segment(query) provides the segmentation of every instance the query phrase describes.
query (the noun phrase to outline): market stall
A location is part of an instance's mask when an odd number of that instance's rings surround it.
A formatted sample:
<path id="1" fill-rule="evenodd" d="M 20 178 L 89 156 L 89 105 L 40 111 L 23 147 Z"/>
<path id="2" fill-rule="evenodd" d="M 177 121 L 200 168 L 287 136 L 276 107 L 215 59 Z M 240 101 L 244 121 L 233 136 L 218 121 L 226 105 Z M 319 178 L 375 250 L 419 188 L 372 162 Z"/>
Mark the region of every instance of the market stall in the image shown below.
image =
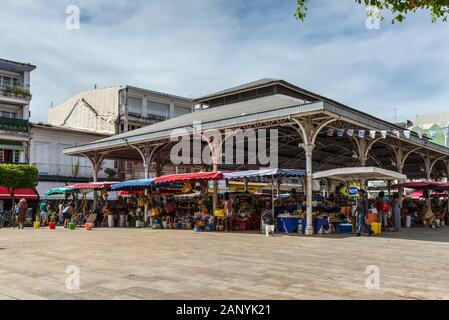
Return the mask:
<path id="1" fill-rule="evenodd" d="M 403 215 L 406 222 L 406 226 L 420 225 L 432 227 L 438 227 L 447 224 L 449 210 L 448 201 L 449 183 L 445 182 L 431 181 L 410 181 L 393 185 L 392 187 L 416 190 L 410 197 L 406 197 L 403 201 Z"/>
<path id="2" fill-rule="evenodd" d="M 340 168 L 313 173 L 314 179 L 327 179 L 341 181 L 345 186 L 346 190 L 339 199 L 340 203 L 340 210 L 328 215 L 329 222 L 332 223 L 334 230 L 340 230 L 342 223 L 344 228 L 349 228 L 348 222 L 354 227 L 357 222 L 357 217 L 353 217 L 358 190 L 367 180 L 385 180 L 389 181 L 396 180 L 406 180 L 406 175 L 393 171 L 375 167 L 347 167 L 345 168 Z M 371 203 L 367 217 L 367 223 L 370 224 L 381 220 L 378 216 L 378 212 L 373 203 Z"/>
<path id="3" fill-rule="evenodd" d="M 292 207 L 291 206 L 292 211 L 285 210 L 280 215 L 276 210 L 275 185 L 278 186 L 281 179 L 289 177 L 302 177 L 306 175 L 305 170 L 291 169 L 270 168 L 268 169 L 252 170 L 232 172 L 226 172 L 223 174 L 223 178 L 229 180 L 235 180 L 244 179 L 248 181 L 254 180 L 259 181 L 262 179 L 269 182 L 271 185 L 270 201 L 271 199 L 271 218 L 268 214 L 268 208 L 265 208 L 265 212 L 262 214 L 261 221 L 261 231 L 264 232 L 265 225 L 273 224 L 276 219 L 277 221 L 277 230 L 284 232 L 293 232 L 297 230 L 300 222 L 299 212 Z M 298 203 L 292 203 L 292 206 L 298 207 Z"/>

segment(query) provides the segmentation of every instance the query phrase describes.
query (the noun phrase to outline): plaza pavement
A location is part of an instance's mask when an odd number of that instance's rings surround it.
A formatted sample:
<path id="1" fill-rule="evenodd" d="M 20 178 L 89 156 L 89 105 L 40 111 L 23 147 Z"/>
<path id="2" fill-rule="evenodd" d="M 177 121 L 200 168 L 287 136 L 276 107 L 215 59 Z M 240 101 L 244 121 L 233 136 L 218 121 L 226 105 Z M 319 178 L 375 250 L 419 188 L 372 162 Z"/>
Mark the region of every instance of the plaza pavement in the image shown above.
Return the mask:
<path id="1" fill-rule="evenodd" d="M 24 230 L 0 229 L 0 299 L 449 299 L 449 227 L 438 229 L 414 228 L 372 237 L 356 237 L 349 235 L 328 235 L 308 237 L 296 235 L 277 235 L 269 238 L 257 233 L 195 233 L 189 230 L 162 230 L 106 228 L 87 231 L 80 229 L 72 231 L 58 227 L 56 230 L 28 228 Z M 66 288 L 66 268 L 70 265 L 76 265 L 80 271 L 80 289 L 71 290 Z M 366 268 L 371 265 L 378 267 L 380 272 L 380 289 L 368 289 L 365 284 L 367 277 Z"/>

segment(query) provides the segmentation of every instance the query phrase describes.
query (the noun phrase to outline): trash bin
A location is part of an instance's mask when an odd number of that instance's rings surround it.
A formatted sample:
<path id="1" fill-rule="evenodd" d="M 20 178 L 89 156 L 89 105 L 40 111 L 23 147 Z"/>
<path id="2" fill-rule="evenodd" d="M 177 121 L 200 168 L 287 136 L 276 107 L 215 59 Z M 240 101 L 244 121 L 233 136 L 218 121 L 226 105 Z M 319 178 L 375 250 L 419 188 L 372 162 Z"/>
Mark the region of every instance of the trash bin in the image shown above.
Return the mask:
<path id="1" fill-rule="evenodd" d="M 114 228 L 114 216 L 112 215 L 108 215 L 108 227 L 112 228 L 113 226 Z"/>

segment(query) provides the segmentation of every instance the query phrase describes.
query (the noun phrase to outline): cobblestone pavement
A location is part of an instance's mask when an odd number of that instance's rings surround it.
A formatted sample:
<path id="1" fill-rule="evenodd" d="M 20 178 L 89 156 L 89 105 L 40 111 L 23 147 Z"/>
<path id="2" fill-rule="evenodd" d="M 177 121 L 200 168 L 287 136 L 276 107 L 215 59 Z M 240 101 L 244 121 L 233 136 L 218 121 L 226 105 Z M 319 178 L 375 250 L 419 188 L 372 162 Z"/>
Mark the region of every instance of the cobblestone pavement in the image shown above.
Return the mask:
<path id="1" fill-rule="evenodd" d="M 356 237 L 349 235 L 328 235 L 308 237 L 295 235 L 277 235 L 269 238 L 257 233 L 195 233 L 189 230 L 108 229 L 82 230 L 50 229 L 0 230 L 0 299 L 356 299 L 449 299 L 449 227 L 438 229 L 412 228 L 375 237 Z M 66 289 L 66 279 L 70 276 L 65 270 L 71 264 L 80 269 L 80 289 Z M 378 267 L 380 278 L 379 289 L 367 289 L 366 282 L 370 274 L 366 273 L 368 265 L 374 270 Z"/>

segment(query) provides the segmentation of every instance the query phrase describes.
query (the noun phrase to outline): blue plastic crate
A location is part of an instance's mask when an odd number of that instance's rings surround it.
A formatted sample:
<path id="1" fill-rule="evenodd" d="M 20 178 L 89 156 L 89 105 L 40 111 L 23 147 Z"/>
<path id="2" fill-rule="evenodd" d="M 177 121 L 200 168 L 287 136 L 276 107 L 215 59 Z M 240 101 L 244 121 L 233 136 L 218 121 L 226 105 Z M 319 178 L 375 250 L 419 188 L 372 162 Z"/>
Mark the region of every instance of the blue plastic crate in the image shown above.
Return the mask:
<path id="1" fill-rule="evenodd" d="M 339 233 L 352 233 L 352 224 L 342 223 L 338 223 L 336 227 L 336 232 Z"/>

